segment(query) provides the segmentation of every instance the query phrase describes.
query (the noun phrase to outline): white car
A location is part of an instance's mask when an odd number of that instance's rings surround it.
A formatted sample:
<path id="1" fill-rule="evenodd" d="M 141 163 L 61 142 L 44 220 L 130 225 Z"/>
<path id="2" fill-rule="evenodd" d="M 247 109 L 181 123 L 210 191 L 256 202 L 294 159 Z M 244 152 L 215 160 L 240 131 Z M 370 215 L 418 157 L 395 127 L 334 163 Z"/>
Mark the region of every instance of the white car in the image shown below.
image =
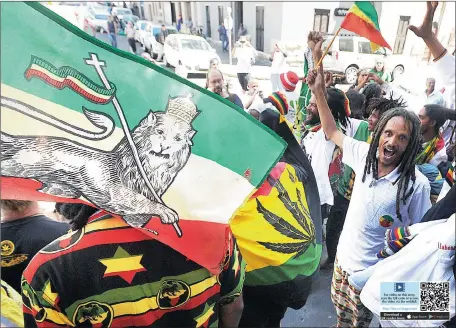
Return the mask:
<path id="1" fill-rule="evenodd" d="M 117 7 L 113 7 L 112 10 L 111 14 L 116 16 L 120 19 L 124 18 L 123 17 L 123 15 L 133 15 L 132 11 L 130 9 L 126 8 Z"/>
<path id="2" fill-rule="evenodd" d="M 214 50 L 204 38 L 197 36 L 182 34 L 172 34 L 167 37 L 164 48 L 164 53 L 163 62 L 168 66 L 172 66 L 176 68 L 181 66 L 190 74 L 206 72 L 209 68 L 211 59 L 216 59 L 221 62 L 220 58 L 217 54 L 215 48 Z"/>
<path id="3" fill-rule="evenodd" d="M 164 52 L 163 45 L 159 41 L 161 30 L 162 24 L 154 24 L 150 23 L 146 26 L 146 30 L 143 36 L 142 41 L 143 47 L 146 52 L 150 53 L 153 59 L 161 60 L 163 57 L 163 50 Z M 178 34 L 179 33 L 175 27 L 166 25 L 166 30 L 168 35 Z"/>
<path id="4" fill-rule="evenodd" d="M 376 58 L 380 57 L 384 58 L 386 70 L 391 73 L 392 79 L 404 73 L 406 67 L 405 58 L 401 55 L 394 55 L 388 50 L 382 47 L 373 54 L 370 45 L 370 41 L 362 37 L 352 36 L 342 36 L 336 37 L 330 50 L 323 60 L 324 69 L 335 73 L 339 73 L 345 76 L 345 80 L 350 84 L 356 83 L 358 69 L 370 69 L 374 67 Z M 323 50 L 327 48 L 332 38 L 328 36 L 323 45 Z"/>
<path id="5" fill-rule="evenodd" d="M 89 10 L 90 16 L 89 14 L 88 20 L 91 25 L 96 27 L 97 32 L 99 32 L 104 33 L 108 31 L 108 27 L 109 13 L 104 10 L 97 10 L 91 9 L 93 10 Z"/>

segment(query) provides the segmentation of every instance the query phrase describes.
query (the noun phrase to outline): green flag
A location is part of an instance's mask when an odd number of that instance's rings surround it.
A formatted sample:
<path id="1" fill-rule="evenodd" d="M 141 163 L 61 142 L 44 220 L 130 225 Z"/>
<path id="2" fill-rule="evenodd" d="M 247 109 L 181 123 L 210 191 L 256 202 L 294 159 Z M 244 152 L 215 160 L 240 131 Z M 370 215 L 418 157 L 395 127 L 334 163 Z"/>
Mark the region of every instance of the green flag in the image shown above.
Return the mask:
<path id="1" fill-rule="evenodd" d="M 1 3 L 1 120 L 1 134 L 2 198 L 87 203 L 123 217 L 127 222 L 154 236 L 215 273 L 219 268 L 225 254 L 225 239 L 231 215 L 261 183 L 283 153 L 285 144 L 277 135 L 230 102 L 135 55 L 116 49 L 90 36 L 39 3 Z"/>
<path id="2" fill-rule="evenodd" d="M 295 132 L 297 135 L 298 140 L 300 140 L 301 134 L 301 124 L 305 121 L 306 115 L 306 107 L 308 106 L 311 96 L 311 91 L 306 83 L 302 83 L 302 86 L 300 91 L 300 95 L 297 112 L 300 114 L 296 116 L 296 120 L 295 125 L 296 127 Z M 308 71 L 314 68 L 314 64 L 311 49 L 308 48 L 304 54 L 304 77 L 307 77 Z"/>

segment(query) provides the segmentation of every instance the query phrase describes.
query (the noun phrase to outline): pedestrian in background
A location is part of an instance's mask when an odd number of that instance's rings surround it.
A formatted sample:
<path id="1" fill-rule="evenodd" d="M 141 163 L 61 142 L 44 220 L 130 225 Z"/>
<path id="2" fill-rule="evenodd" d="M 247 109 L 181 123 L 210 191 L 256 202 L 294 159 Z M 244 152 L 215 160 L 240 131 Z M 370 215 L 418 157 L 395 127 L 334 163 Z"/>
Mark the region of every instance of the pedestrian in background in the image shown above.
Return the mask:
<path id="1" fill-rule="evenodd" d="M 349 88 L 350 90 L 352 89 L 358 92 L 362 93 L 364 89 L 369 82 L 370 79 L 368 71 L 364 69 L 360 69 L 357 74 L 357 81 Z"/>
<path id="2" fill-rule="evenodd" d="M 182 27 L 183 21 L 182 16 L 180 13 L 178 16 L 178 19 L 176 27 L 178 31 L 179 32 L 180 32 Z"/>
<path id="3" fill-rule="evenodd" d="M 243 23 L 240 23 L 238 33 L 238 37 L 240 38 L 242 36 L 246 36 L 247 34 L 247 30 L 244 26 Z"/>
<path id="4" fill-rule="evenodd" d="M 246 36 L 242 36 L 236 44 L 235 49 L 234 47 L 232 56 L 237 59 L 237 73 L 238 79 L 243 91 L 246 92 L 248 83 L 249 75 L 251 68 L 252 64 L 254 63 L 255 57 L 256 52 L 252 45 L 247 41 Z"/>
<path id="5" fill-rule="evenodd" d="M 372 73 L 376 75 L 385 82 L 391 82 L 391 78 L 390 74 L 386 71 L 383 58 L 379 58 L 375 61 L 375 65 L 374 68 L 371 69 L 369 73 Z"/>
<path id="6" fill-rule="evenodd" d="M 132 22 L 128 22 L 128 23 L 125 30 L 127 37 L 128 42 L 131 50 L 135 55 L 136 53 L 136 45 L 135 34 L 135 30 L 133 27 L 133 26 Z"/>
<path id="7" fill-rule="evenodd" d="M 221 71 L 217 69 L 210 69 L 208 72 L 206 82 L 206 89 L 207 89 L 217 94 L 235 104 L 243 110 L 244 107 L 240 98 L 235 94 L 229 93 L 223 75 Z"/>
<path id="8" fill-rule="evenodd" d="M 192 32 L 193 26 L 193 22 L 190 16 L 187 21 L 185 23 L 187 29 L 187 33 L 191 34 Z"/>
<path id="9" fill-rule="evenodd" d="M 116 37 L 118 29 L 116 24 L 112 15 L 110 17 L 109 15 L 108 28 L 108 36 L 113 47 L 117 48 L 117 41 Z"/>
<path id="10" fill-rule="evenodd" d="M 218 29 L 218 30 L 220 41 L 222 41 L 222 48 L 223 52 L 227 52 L 228 50 L 229 43 L 227 33 L 227 31 L 224 25 L 224 22 L 222 22 Z"/>
<path id="11" fill-rule="evenodd" d="M 272 52 L 270 58 L 269 58 L 272 63 L 271 68 L 271 83 L 273 92 L 278 91 L 283 92 L 283 88 L 280 79 L 280 74 L 284 72 L 285 68 L 285 60 L 287 56 L 281 49 L 277 43 L 276 43 L 274 48 L 274 52 Z"/>

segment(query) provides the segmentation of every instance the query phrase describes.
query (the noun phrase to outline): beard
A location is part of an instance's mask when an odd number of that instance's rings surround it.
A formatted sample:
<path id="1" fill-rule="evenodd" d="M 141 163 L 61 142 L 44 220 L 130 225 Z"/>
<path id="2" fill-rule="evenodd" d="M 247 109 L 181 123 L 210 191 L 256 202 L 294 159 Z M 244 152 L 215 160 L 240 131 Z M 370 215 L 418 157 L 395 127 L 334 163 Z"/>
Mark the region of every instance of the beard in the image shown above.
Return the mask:
<path id="1" fill-rule="evenodd" d="M 304 124 L 307 125 L 312 125 L 310 126 L 316 125 L 321 123 L 320 120 L 319 116 L 312 114 L 310 114 L 310 118 L 308 114 L 308 116 L 305 121 Z"/>

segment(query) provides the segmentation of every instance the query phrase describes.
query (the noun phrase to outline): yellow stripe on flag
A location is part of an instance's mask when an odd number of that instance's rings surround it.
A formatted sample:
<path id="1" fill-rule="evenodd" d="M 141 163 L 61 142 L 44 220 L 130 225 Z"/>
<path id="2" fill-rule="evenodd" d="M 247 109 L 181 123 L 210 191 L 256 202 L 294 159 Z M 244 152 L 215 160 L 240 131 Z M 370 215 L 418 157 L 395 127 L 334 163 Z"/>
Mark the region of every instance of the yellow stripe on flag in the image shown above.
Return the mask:
<path id="1" fill-rule="evenodd" d="M 372 26 L 373 29 L 378 31 L 374 22 L 367 16 L 355 5 L 353 5 L 347 14 L 348 16 L 348 13 L 352 13 L 360 18 L 367 23 Z"/>

